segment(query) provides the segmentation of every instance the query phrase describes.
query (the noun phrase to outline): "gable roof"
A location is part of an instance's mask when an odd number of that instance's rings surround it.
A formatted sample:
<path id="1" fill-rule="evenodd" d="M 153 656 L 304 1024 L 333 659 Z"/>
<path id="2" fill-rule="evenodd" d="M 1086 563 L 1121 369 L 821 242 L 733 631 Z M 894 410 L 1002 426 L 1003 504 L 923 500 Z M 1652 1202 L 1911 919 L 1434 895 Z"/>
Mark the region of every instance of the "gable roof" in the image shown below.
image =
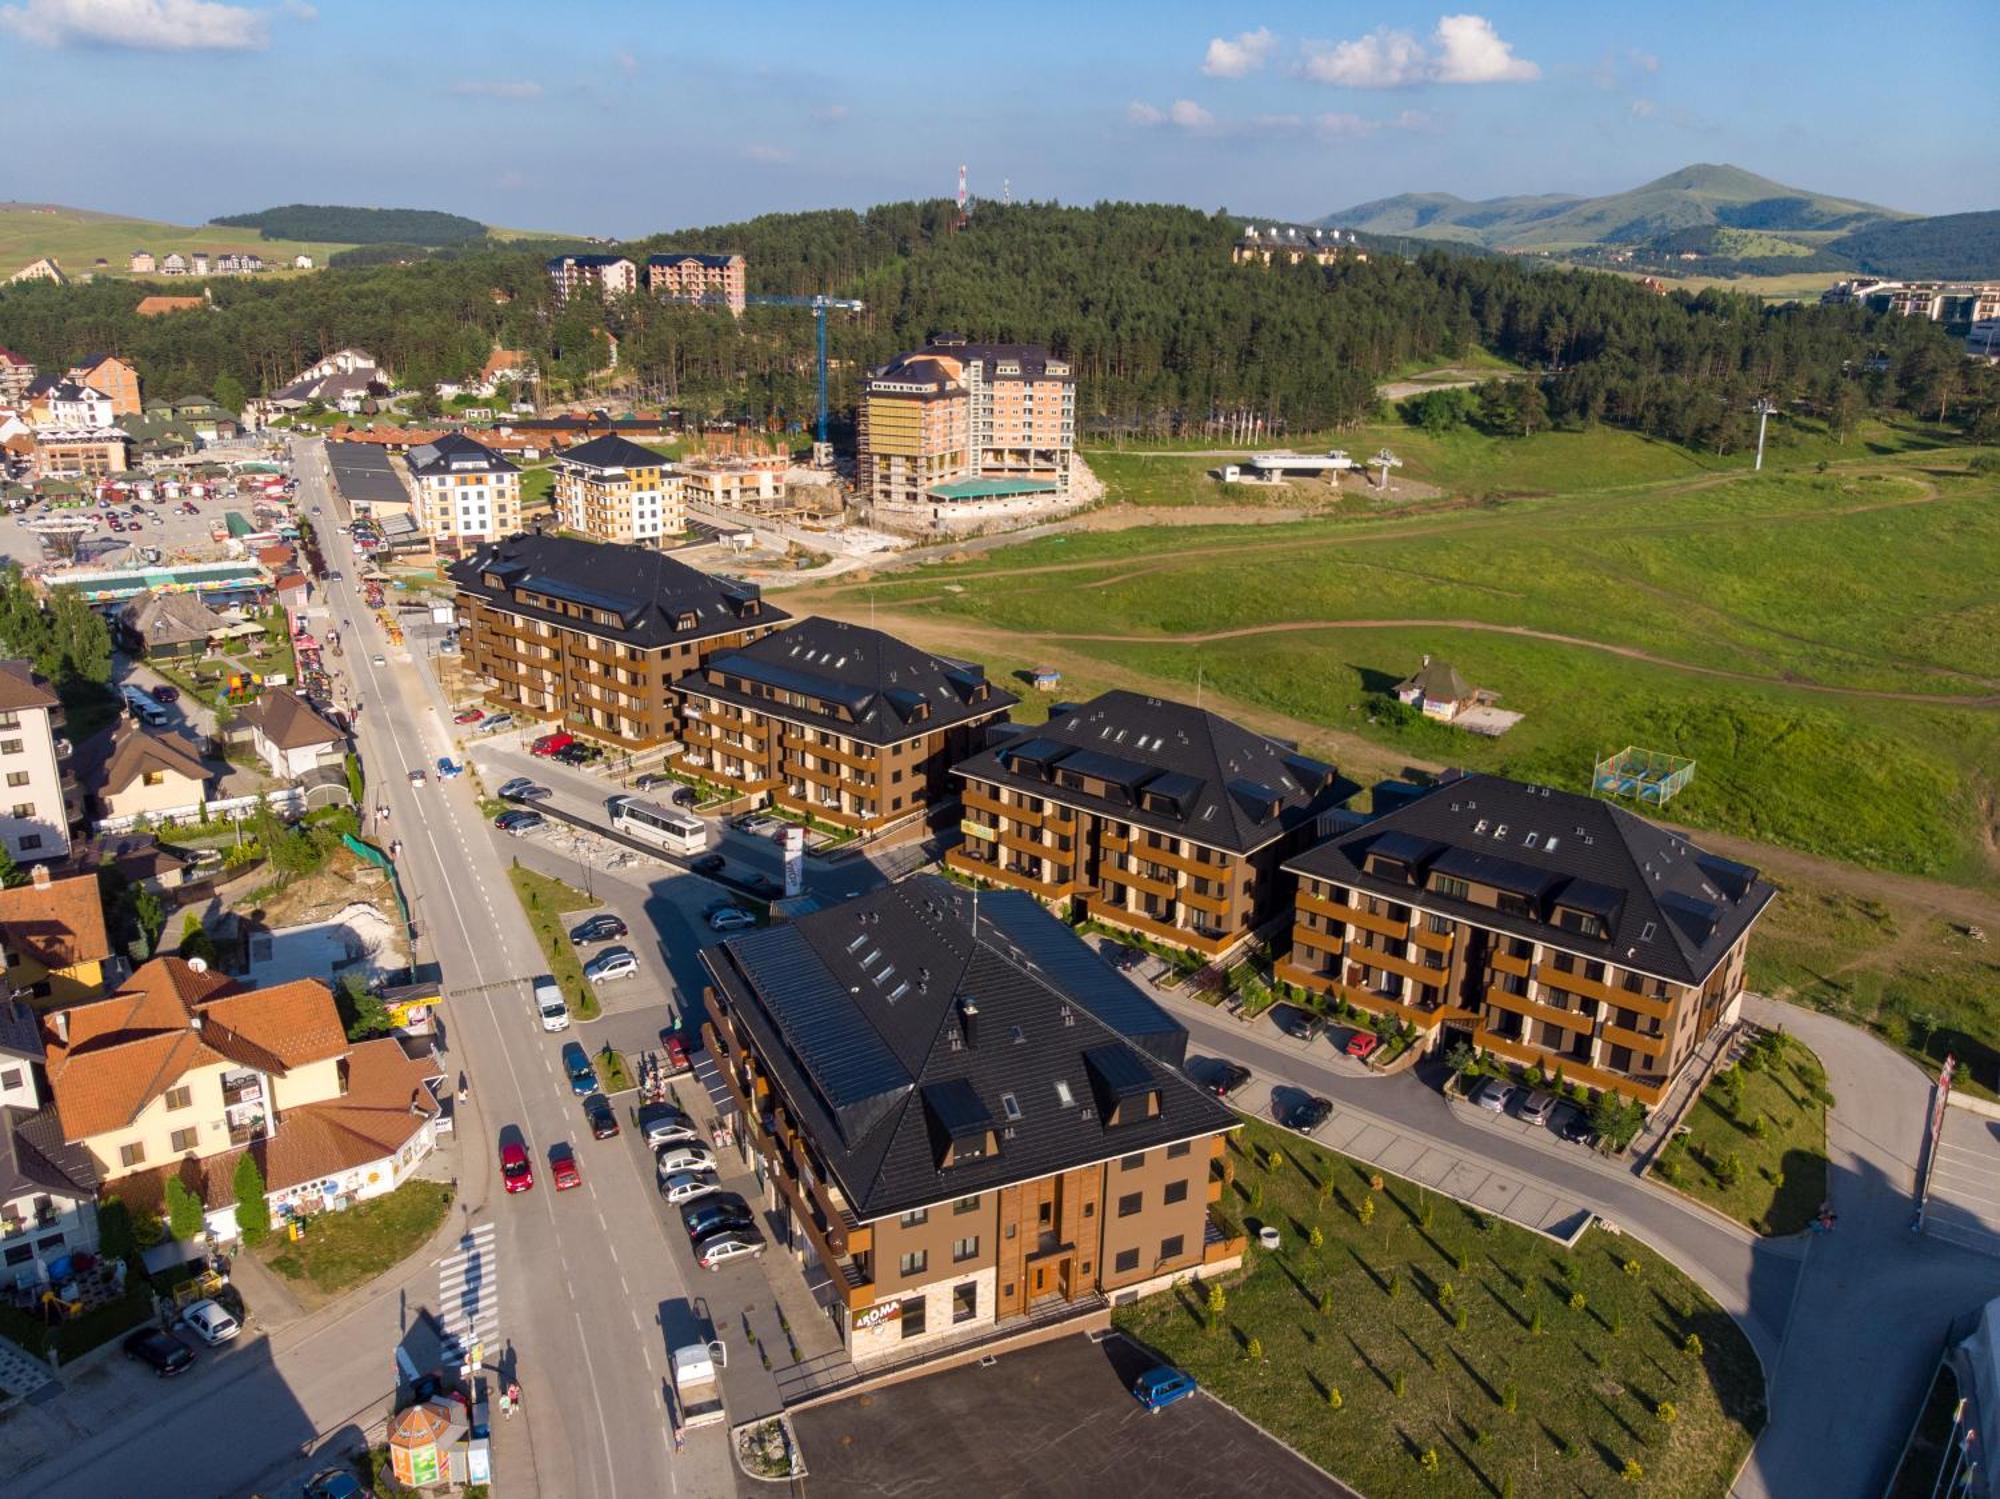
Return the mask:
<path id="1" fill-rule="evenodd" d="M 1003 712 L 1019 700 L 1015 695 L 992 687 L 980 665 L 935 656 L 886 633 L 815 615 L 739 650 L 712 658 L 702 669 L 674 683 L 677 691 L 712 695 L 780 718 L 823 726 L 871 743 L 886 744 Z M 750 682 L 749 690 L 729 684 L 732 678 Z M 801 695 L 825 706 L 808 706 L 800 701 Z"/>
<path id="2" fill-rule="evenodd" d="M 200 296 L 149 295 L 141 299 L 134 309 L 139 316 L 160 316 L 188 310 L 200 310 L 206 306 L 206 299 Z"/>
<path id="3" fill-rule="evenodd" d="M 607 434 L 564 450 L 558 457 L 558 465 L 573 464 L 599 469 L 665 468 L 671 463 L 667 458 L 622 436 Z"/>
<path id="4" fill-rule="evenodd" d="M 1397 692 L 1417 690 L 1426 700 L 1444 702 L 1463 702 L 1473 697 L 1473 689 L 1451 665 L 1440 660 L 1427 658 L 1420 671 L 1397 685 Z"/>
<path id="5" fill-rule="evenodd" d="M 1028 896 L 1016 891 L 979 896 L 976 928 L 970 894 L 939 878 L 921 875 L 818 913 L 704 950 L 701 957 L 858 1217 L 868 1220 L 1233 1127 L 1234 1116 L 1182 1074 L 1186 1032 Z M 1159 1110 L 1110 1125 L 1108 1103 L 1135 1091 L 1157 1093 Z M 954 1138 L 985 1140 L 989 1130 L 998 1149 L 964 1154 L 945 1167 L 943 1146 Z"/>
<path id="6" fill-rule="evenodd" d="M 91 778 L 92 788 L 100 794 L 116 795 L 147 773 L 174 774 L 204 783 L 212 774 L 193 741 L 180 734 L 157 732 L 128 721 L 115 728 L 100 772 Z"/>
<path id="7" fill-rule="evenodd" d="M 1316 818 L 1351 793 L 1330 766 L 1224 718 L 1189 705 L 1118 690 L 1067 711 L 1043 726 L 954 766 L 956 775 L 992 782 L 1232 852 L 1247 853 Z M 1094 777 L 1108 788 L 1101 795 L 1062 783 L 1068 775 Z"/>
<path id="8" fill-rule="evenodd" d="M 31 1195 L 37 1192 L 57 1193 L 76 1199 L 88 1199 L 96 1193 L 96 1172 L 87 1151 L 74 1147 L 62 1139 L 60 1125 L 51 1108 L 32 1111 L 18 1107 L 0 1108 L 0 1201 Z"/>
<path id="9" fill-rule="evenodd" d="M 123 606 L 119 613 L 119 623 L 150 645 L 203 641 L 225 625 L 223 619 L 195 594 L 147 589 L 136 595 Z"/>
<path id="10" fill-rule="evenodd" d="M 31 882 L 0 889 L 0 949 L 27 957 L 51 971 L 108 958 L 112 954 L 99 883 L 94 871 L 51 877 L 45 887 Z"/>
<path id="11" fill-rule="evenodd" d="M 412 473 L 419 477 L 457 473 L 503 474 L 518 472 L 516 466 L 485 445 L 460 433 L 447 433 L 410 449 L 406 458 Z"/>
<path id="12" fill-rule="evenodd" d="M 410 503 L 411 496 L 382 448 L 363 441 L 327 441 L 324 452 L 336 487 L 350 503 Z"/>
<path id="13" fill-rule="evenodd" d="M 1681 984 L 1702 984 L 1776 893 L 1755 869 L 1715 855 L 1610 801 L 1482 774 L 1454 776 L 1287 862 L 1286 869 L 1457 915 L 1482 925 Z M 1531 902 L 1533 916 L 1516 916 L 1453 898 L 1426 887 L 1432 871 L 1502 888 Z M 1600 917 L 1609 935 L 1599 938 L 1557 924 L 1558 905 Z M 1409 871 L 1406 880 L 1369 870 L 1369 856 L 1379 851 Z"/>
<path id="14" fill-rule="evenodd" d="M 238 720 L 258 729 L 281 750 L 303 749 L 319 745 L 345 743 L 346 736 L 295 693 L 285 687 L 268 688 L 257 700 L 239 710 Z"/>
<path id="15" fill-rule="evenodd" d="M 46 679 L 34 671 L 30 663 L 24 660 L 0 660 L 0 711 L 17 711 L 33 708 L 53 708 L 59 706 L 60 700 Z"/>
<path id="16" fill-rule="evenodd" d="M 564 255 L 552 257 L 546 263 L 550 270 L 572 267 L 583 269 L 602 269 L 622 263 L 629 263 L 627 257 L 611 254 L 593 253 Z"/>

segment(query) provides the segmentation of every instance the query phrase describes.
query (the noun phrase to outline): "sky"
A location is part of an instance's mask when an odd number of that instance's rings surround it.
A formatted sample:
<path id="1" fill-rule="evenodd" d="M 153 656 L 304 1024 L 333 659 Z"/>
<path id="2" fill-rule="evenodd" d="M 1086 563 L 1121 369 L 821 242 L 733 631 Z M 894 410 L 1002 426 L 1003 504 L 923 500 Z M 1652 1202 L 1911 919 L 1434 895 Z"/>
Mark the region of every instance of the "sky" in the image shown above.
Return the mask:
<path id="1" fill-rule="evenodd" d="M 1884 55 L 1882 9 L 1839 0 L 1634 5 L 1583 0 L 1448 5 L 1044 0 L 677 5 L 601 0 L 259 0 L 0 0 L 0 116 L 12 146 L 0 163 L 0 195 L 185 223 L 295 201 L 447 209 L 505 227 L 627 237 L 771 212 L 950 195 L 964 162 L 975 198 L 1170 201 L 1300 221 L 1402 191 L 1448 191 L 1465 197 L 1621 191 L 1693 162 L 1731 163 L 1794 186 L 1928 214 L 2000 207 L 2000 92 L 1983 82 L 2000 33 L 2000 0 L 1906 0 L 1893 9 L 1899 61 Z"/>

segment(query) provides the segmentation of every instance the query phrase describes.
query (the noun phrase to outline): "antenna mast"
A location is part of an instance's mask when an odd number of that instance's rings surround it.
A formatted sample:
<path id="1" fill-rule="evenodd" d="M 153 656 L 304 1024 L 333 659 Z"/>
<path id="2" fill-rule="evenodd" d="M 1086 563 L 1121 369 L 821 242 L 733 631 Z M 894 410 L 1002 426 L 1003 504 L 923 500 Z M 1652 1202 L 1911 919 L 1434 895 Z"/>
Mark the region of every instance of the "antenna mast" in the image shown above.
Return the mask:
<path id="1" fill-rule="evenodd" d="M 958 177 L 956 197 L 957 215 L 954 228 L 964 228 L 969 220 L 968 168 L 962 162 L 958 169 Z"/>

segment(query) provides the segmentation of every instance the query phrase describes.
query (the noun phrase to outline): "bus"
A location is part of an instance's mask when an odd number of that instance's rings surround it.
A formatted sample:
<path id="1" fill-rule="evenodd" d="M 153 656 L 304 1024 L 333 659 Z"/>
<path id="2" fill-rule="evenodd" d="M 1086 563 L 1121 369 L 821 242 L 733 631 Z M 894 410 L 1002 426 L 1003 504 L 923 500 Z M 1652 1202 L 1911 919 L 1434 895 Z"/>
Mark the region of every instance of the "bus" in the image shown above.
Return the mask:
<path id="1" fill-rule="evenodd" d="M 657 846 L 670 853 L 687 856 L 701 853 L 708 847 L 708 823 L 690 812 L 661 806 L 630 795 L 619 795 L 608 800 L 607 807 L 615 831 Z"/>

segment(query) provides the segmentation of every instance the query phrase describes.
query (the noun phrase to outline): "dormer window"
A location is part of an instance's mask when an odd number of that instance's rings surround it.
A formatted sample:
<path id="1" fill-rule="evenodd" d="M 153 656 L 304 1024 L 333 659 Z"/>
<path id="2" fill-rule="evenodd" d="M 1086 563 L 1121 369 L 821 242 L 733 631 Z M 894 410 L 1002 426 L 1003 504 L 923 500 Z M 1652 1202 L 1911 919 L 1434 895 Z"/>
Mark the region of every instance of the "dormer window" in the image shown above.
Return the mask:
<path id="1" fill-rule="evenodd" d="M 697 615 L 692 611 L 684 611 L 676 618 L 676 630 L 691 630 L 697 627 L 698 622 Z"/>

